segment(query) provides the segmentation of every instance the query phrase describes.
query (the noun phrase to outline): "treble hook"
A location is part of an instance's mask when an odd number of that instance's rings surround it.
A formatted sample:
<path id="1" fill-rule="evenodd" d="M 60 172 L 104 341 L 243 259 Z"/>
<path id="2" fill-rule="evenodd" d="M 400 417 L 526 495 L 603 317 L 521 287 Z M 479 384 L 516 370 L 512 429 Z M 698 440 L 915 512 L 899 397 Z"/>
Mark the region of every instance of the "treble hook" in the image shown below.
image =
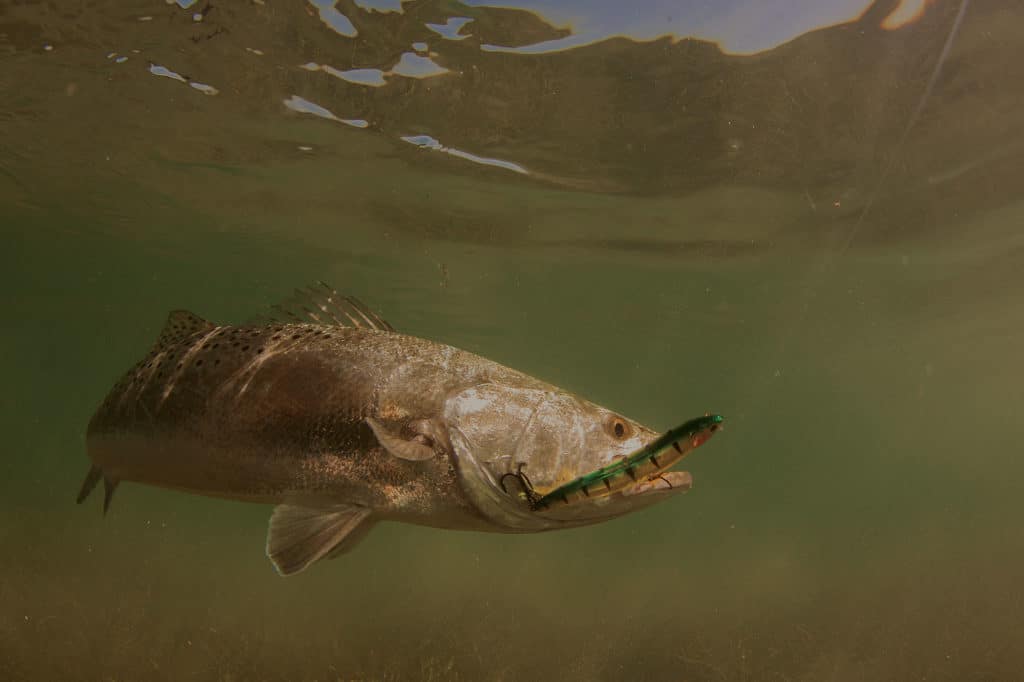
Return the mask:
<path id="1" fill-rule="evenodd" d="M 500 477 L 499 483 L 503 491 L 507 494 L 510 494 L 505 485 L 505 478 L 512 477 L 517 479 L 523 489 L 523 493 L 530 506 L 531 510 L 535 510 L 539 508 L 539 504 L 540 497 L 535 491 L 529 478 L 523 470 L 526 464 L 525 462 L 519 463 L 515 472 L 507 472 Z"/>

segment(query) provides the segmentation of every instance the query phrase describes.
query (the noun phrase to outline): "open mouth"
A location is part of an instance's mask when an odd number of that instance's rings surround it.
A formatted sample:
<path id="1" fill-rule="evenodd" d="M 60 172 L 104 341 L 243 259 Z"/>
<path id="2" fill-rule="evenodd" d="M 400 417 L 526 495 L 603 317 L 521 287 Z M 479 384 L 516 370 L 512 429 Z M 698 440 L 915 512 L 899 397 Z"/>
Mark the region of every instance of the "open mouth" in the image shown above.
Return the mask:
<path id="1" fill-rule="evenodd" d="M 647 445 L 628 456 L 586 474 L 543 494 L 533 491 L 529 498 L 531 508 L 535 511 L 547 509 L 559 505 L 571 505 L 584 500 L 618 494 L 630 496 L 690 488 L 694 481 L 689 472 L 667 471 L 693 450 L 702 445 L 721 429 L 724 417 L 710 414 L 686 422 L 666 432 Z"/>

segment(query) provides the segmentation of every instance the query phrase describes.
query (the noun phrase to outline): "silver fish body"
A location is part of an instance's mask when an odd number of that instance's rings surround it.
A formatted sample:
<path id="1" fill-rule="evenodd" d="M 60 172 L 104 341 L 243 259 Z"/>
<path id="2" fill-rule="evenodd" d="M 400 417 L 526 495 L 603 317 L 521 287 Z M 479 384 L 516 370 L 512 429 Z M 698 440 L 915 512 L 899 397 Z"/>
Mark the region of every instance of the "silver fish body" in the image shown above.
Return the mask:
<path id="1" fill-rule="evenodd" d="M 79 496 L 81 502 L 102 479 L 108 504 L 119 481 L 132 481 L 204 495 L 277 505 L 271 519 L 266 551 L 281 574 L 297 573 L 320 559 L 348 552 L 378 521 L 391 520 L 445 528 L 516 532 L 533 532 L 593 523 L 627 512 L 688 488 L 690 475 L 678 471 L 639 481 L 634 490 L 546 512 L 533 509 L 517 493 L 523 485 L 544 492 L 637 450 L 658 436 L 653 431 L 549 384 L 469 352 L 397 332 L 355 301 L 326 288 L 302 292 L 307 302 L 289 321 L 250 326 L 217 326 L 188 312 L 173 312 L 152 351 L 120 380 L 97 410 L 87 429 L 87 452 L 93 463 Z"/>

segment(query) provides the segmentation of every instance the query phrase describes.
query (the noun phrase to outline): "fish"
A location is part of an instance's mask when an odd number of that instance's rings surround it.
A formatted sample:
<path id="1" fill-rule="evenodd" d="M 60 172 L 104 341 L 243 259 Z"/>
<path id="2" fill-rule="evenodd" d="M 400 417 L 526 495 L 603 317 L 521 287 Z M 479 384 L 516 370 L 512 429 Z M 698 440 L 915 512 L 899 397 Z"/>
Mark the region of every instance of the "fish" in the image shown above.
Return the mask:
<path id="1" fill-rule="evenodd" d="M 667 469 L 721 428 L 722 417 L 709 414 L 660 435 L 639 423 L 542 380 L 459 348 L 397 331 L 366 305 L 322 282 L 302 289 L 259 321 L 243 325 L 216 324 L 186 310 L 172 311 L 150 352 L 123 375 L 106 396 L 88 423 L 85 450 L 91 463 L 76 500 L 81 505 L 102 482 L 104 515 L 120 483 L 127 481 L 206 496 L 273 505 L 264 550 L 278 574 L 298 574 L 318 562 L 348 554 L 382 521 L 401 522 L 444 529 L 515 533 L 534 533 L 594 524 L 632 512 L 691 489 L 692 475 Z"/>

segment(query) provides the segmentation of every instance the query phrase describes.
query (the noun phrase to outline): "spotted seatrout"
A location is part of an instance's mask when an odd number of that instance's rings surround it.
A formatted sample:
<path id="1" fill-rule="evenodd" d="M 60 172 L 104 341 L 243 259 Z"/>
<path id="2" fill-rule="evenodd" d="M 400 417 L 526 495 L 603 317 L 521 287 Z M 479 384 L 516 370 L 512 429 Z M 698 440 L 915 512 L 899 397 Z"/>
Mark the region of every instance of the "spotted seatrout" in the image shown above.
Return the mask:
<path id="1" fill-rule="evenodd" d="M 88 425 L 87 450 L 92 463 L 77 501 L 82 502 L 102 480 L 105 511 L 119 482 L 132 481 L 199 494 L 274 505 L 265 549 L 280 574 L 293 574 L 326 557 L 335 557 L 353 548 L 378 521 L 391 520 L 444 528 L 510 532 L 536 532 L 602 522 L 687 490 L 693 482 L 689 473 L 665 470 L 717 430 L 721 417 L 699 418 L 661 436 L 618 414 L 527 375 L 457 348 L 399 333 L 359 302 L 323 286 L 301 291 L 267 323 L 247 326 L 216 325 L 186 311 L 173 312 L 151 351 L 114 386 Z"/>

